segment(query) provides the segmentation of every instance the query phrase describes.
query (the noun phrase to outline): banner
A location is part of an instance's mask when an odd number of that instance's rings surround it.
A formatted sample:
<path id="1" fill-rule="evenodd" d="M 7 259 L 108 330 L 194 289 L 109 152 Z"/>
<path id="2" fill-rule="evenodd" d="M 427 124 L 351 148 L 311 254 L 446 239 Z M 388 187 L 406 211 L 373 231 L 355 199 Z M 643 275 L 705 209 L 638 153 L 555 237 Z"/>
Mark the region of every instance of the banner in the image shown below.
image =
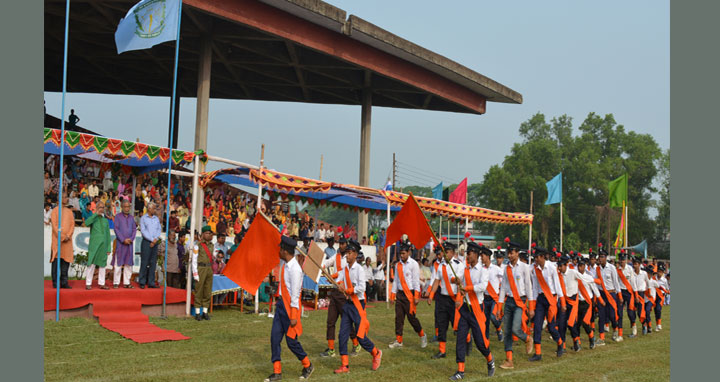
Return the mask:
<path id="1" fill-rule="evenodd" d="M 623 202 L 627 203 L 628 195 L 628 176 L 629 175 L 625 174 L 610 182 L 609 183 L 609 204 L 611 208 L 618 207 L 623 207 Z"/>
<path id="2" fill-rule="evenodd" d="M 546 181 L 546 186 L 548 194 L 548 198 L 544 205 L 558 204 L 562 202 L 562 173 L 560 173 L 554 177 L 554 178 L 547 182 Z"/>
<path id="3" fill-rule="evenodd" d="M 128 51 L 146 49 L 161 43 L 177 39 L 178 15 L 180 0 L 143 0 L 131 8 L 123 19 L 119 23 L 115 35 L 115 40 L 118 54 Z"/>

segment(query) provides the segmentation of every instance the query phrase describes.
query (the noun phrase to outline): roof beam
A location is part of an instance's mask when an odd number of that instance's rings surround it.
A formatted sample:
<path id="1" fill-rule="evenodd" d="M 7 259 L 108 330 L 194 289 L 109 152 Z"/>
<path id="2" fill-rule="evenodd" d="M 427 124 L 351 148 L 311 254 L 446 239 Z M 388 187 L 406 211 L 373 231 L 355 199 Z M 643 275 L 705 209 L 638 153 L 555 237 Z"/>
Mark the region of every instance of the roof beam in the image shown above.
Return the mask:
<path id="1" fill-rule="evenodd" d="M 295 73 L 299 84 L 302 90 L 305 100 L 309 102 L 310 100 L 310 95 L 305 82 L 304 75 L 301 70 L 299 66 L 299 61 L 295 45 L 285 39 L 285 43 L 287 50 L 289 56 L 290 56 Z"/>

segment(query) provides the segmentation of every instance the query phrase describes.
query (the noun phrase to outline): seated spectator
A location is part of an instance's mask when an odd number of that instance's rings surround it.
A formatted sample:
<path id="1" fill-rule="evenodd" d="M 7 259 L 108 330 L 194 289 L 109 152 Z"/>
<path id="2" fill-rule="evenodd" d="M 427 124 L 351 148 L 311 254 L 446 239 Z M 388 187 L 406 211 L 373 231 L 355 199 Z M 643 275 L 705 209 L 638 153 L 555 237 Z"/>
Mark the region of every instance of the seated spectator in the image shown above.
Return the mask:
<path id="1" fill-rule="evenodd" d="M 50 226 L 51 212 L 51 206 L 49 203 L 45 203 L 44 210 L 44 225 Z"/>
<path id="2" fill-rule="evenodd" d="M 225 267 L 224 255 L 224 251 L 218 251 L 212 264 L 213 274 L 221 274 Z"/>
<path id="3" fill-rule="evenodd" d="M 177 216 L 177 212 L 175 211 L 171 211 L 169 221 L 169 230 L 174 232 L 178 232 L 180 228 L 180 224 L 179 220 Z"/>

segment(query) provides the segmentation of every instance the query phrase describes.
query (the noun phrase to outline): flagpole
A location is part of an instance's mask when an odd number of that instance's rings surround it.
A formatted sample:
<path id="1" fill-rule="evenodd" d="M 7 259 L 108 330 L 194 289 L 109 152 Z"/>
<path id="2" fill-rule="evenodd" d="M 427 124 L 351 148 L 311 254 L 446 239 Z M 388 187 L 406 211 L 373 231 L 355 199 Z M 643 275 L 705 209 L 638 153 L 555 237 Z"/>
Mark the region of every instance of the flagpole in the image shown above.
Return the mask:
<path id="1" fill-rule="evenodd" d="M 167 194 L 167 199 L 165 209 L 166 216 L 165 249 L 163 272 L 163 300 L 161 317 L 166 319 L 166 305 L 167 283 L 167 258 L 169 242 L 168 240 L 169 236 L 170 203 L 171 187 L 172 157 L 172 147 L 169 148 L 168 169 Z M 175 116 L 177 85 L 177 79 L 179 51 L 181 23 L 182 5 L 182 1 L 179 1 L 178 10 L 178 21 L 176 39 L 176 43 L 173 79 L 173 87 L 171 99 L 171 111 L 170 115 L 171 125 L 171 137 L 174 137 L 175 123 Z"/>
<path id="2" fill-rule="evenodd" d="M 190 248 L 189 250 L 194 252 L 195 244 L 195 232 L 197 228 L 197 210 L 199 202 L 198 201 L 198 181 L 200 164 L 199 160 L 200 156 L 196 153 L 194 160 L 193 177 L 192 195 L 190 221 L 191 222 L 190 229 Z M 193 254 L 188 253 L 187 275 L 186 288 L 186 316 L 190 316 L 190 306 L 192 286 L 192 258 Z"/>
<path id="3" fill-rule="evenodd" d="M 563 203 L 561 200 L 560 205 L 560 252 L 564 251 L 563 250 Z"/>
<path id="4" fill-rule="evenodd" d="M 60 155 L 60 159 L 59 163 L 60 167 L 59 174 L 58 199 L 58 219 L 57 242 L 56 265 L 56 321 L 59 321 L 59 314 L 61 269 L 60 265 L 61 261 L 62 225 L 62 213 L 63 205 L 62 201 L 64 174 L 63 168 L 64 168 L 65 122 L 64 116 L 65 114 L 65 107 L 67 76 L 67 57 L 68 45 L 69 23 L 70 0 L 67 0 L 66 5 L 63 63 L 63 73 L 61 117 Z"/>
<path id="5" fill-rule="evenodd" d="M 262 201 L 262 186 L 260 181 L 258 181 L 257 209 L 256 213 L 262 213 L 261 209 Z M 258 314 L 259 306 L 259 288 L 255 292 L 255 303 L 254 310 L 255 314 Z M 264 154 L 265 146 L 263 143 L 261 146 L 261 157 L 260 162 L 259 171 L 262 171 L 264 164 Z M 268 219 L 271 223 L 272 222 Z"/>
<path id="6" fill-rule="evenodd" d="M 532 237 L 532 221 L 529 226 L 529 234 L 528 251 L 532 250 L 531 249 Z M 533 191 L 531 191 L 530 200 L 530 213 L 532 216 L 533 212 Z"/>
<path id="7" fill-rule="evenodd" d="M 389 277 L 390 267 L 389 262 L 390 264 L 390 249 L 389 245 L 386 249 L 386 305 L 386 309 L 389 309 L 389 295 L 390 291 L 389 286 L 390 279 Z M 390 223 L 390 202 L 386 198 L 387 208 L 387 223 L 389 229 Z M 385 239 L 387 242 L 387 229 Z"/>

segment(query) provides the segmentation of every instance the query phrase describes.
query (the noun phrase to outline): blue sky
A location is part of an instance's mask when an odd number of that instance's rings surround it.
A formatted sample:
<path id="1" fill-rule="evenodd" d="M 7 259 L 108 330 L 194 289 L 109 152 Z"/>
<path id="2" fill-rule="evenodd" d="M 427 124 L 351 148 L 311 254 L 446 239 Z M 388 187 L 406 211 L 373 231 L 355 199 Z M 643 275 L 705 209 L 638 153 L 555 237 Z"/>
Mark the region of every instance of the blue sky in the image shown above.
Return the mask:
<path id="1" fill-rule="evenodd" d="M 374 108 L 372 118 L 370 186 L 381 188 L 391 170 L 393 151 L 404 166 L 398 185 L 433 185 L 442 180 L 447 184 L 468 177 L 470 183 L 479 183 L 490 166 L 501 162 L 514 143 L 519 141 L 518 126 L 538 111 L 549 117 L 569 114 L 577 127 L 590 112 L 614 114 L 616 120 L 628 130 L 652 135 L 662 148 L 670 148 L 669 1 L 620 1 L 598 2 L 576 1 L 453 1 L 447 2 L 425 1 L 331 0 L 330 3 L 411 41 L 460 63 L 521 93 L 524 99 L 523 105 L 488 103 L 485 116 L 426 111 Z M 208 151 L 214 155 L 249 163 L 258 163 L 261 143 L 266 143 L 266 165 L 277 170 L 307 177 L 318 177 L 321 153 L 324 157 L 323 180 L 357 184 L 359 167 L 360 107 L 267 102 L 213 100 L 210 106 Z M 168 111 L 170 86 L 167 98 L 68 94 L 66 116 L 73 107 L 81 119 L 80 125 L 104 135 L 164 146 L 167 142 Z M 182 98 L 181 106 L 179 149 L 193 149 L 195 115 L 195 98 Z M 45 93 L 48 113 L 60 116 L 60 93 Z"/>

